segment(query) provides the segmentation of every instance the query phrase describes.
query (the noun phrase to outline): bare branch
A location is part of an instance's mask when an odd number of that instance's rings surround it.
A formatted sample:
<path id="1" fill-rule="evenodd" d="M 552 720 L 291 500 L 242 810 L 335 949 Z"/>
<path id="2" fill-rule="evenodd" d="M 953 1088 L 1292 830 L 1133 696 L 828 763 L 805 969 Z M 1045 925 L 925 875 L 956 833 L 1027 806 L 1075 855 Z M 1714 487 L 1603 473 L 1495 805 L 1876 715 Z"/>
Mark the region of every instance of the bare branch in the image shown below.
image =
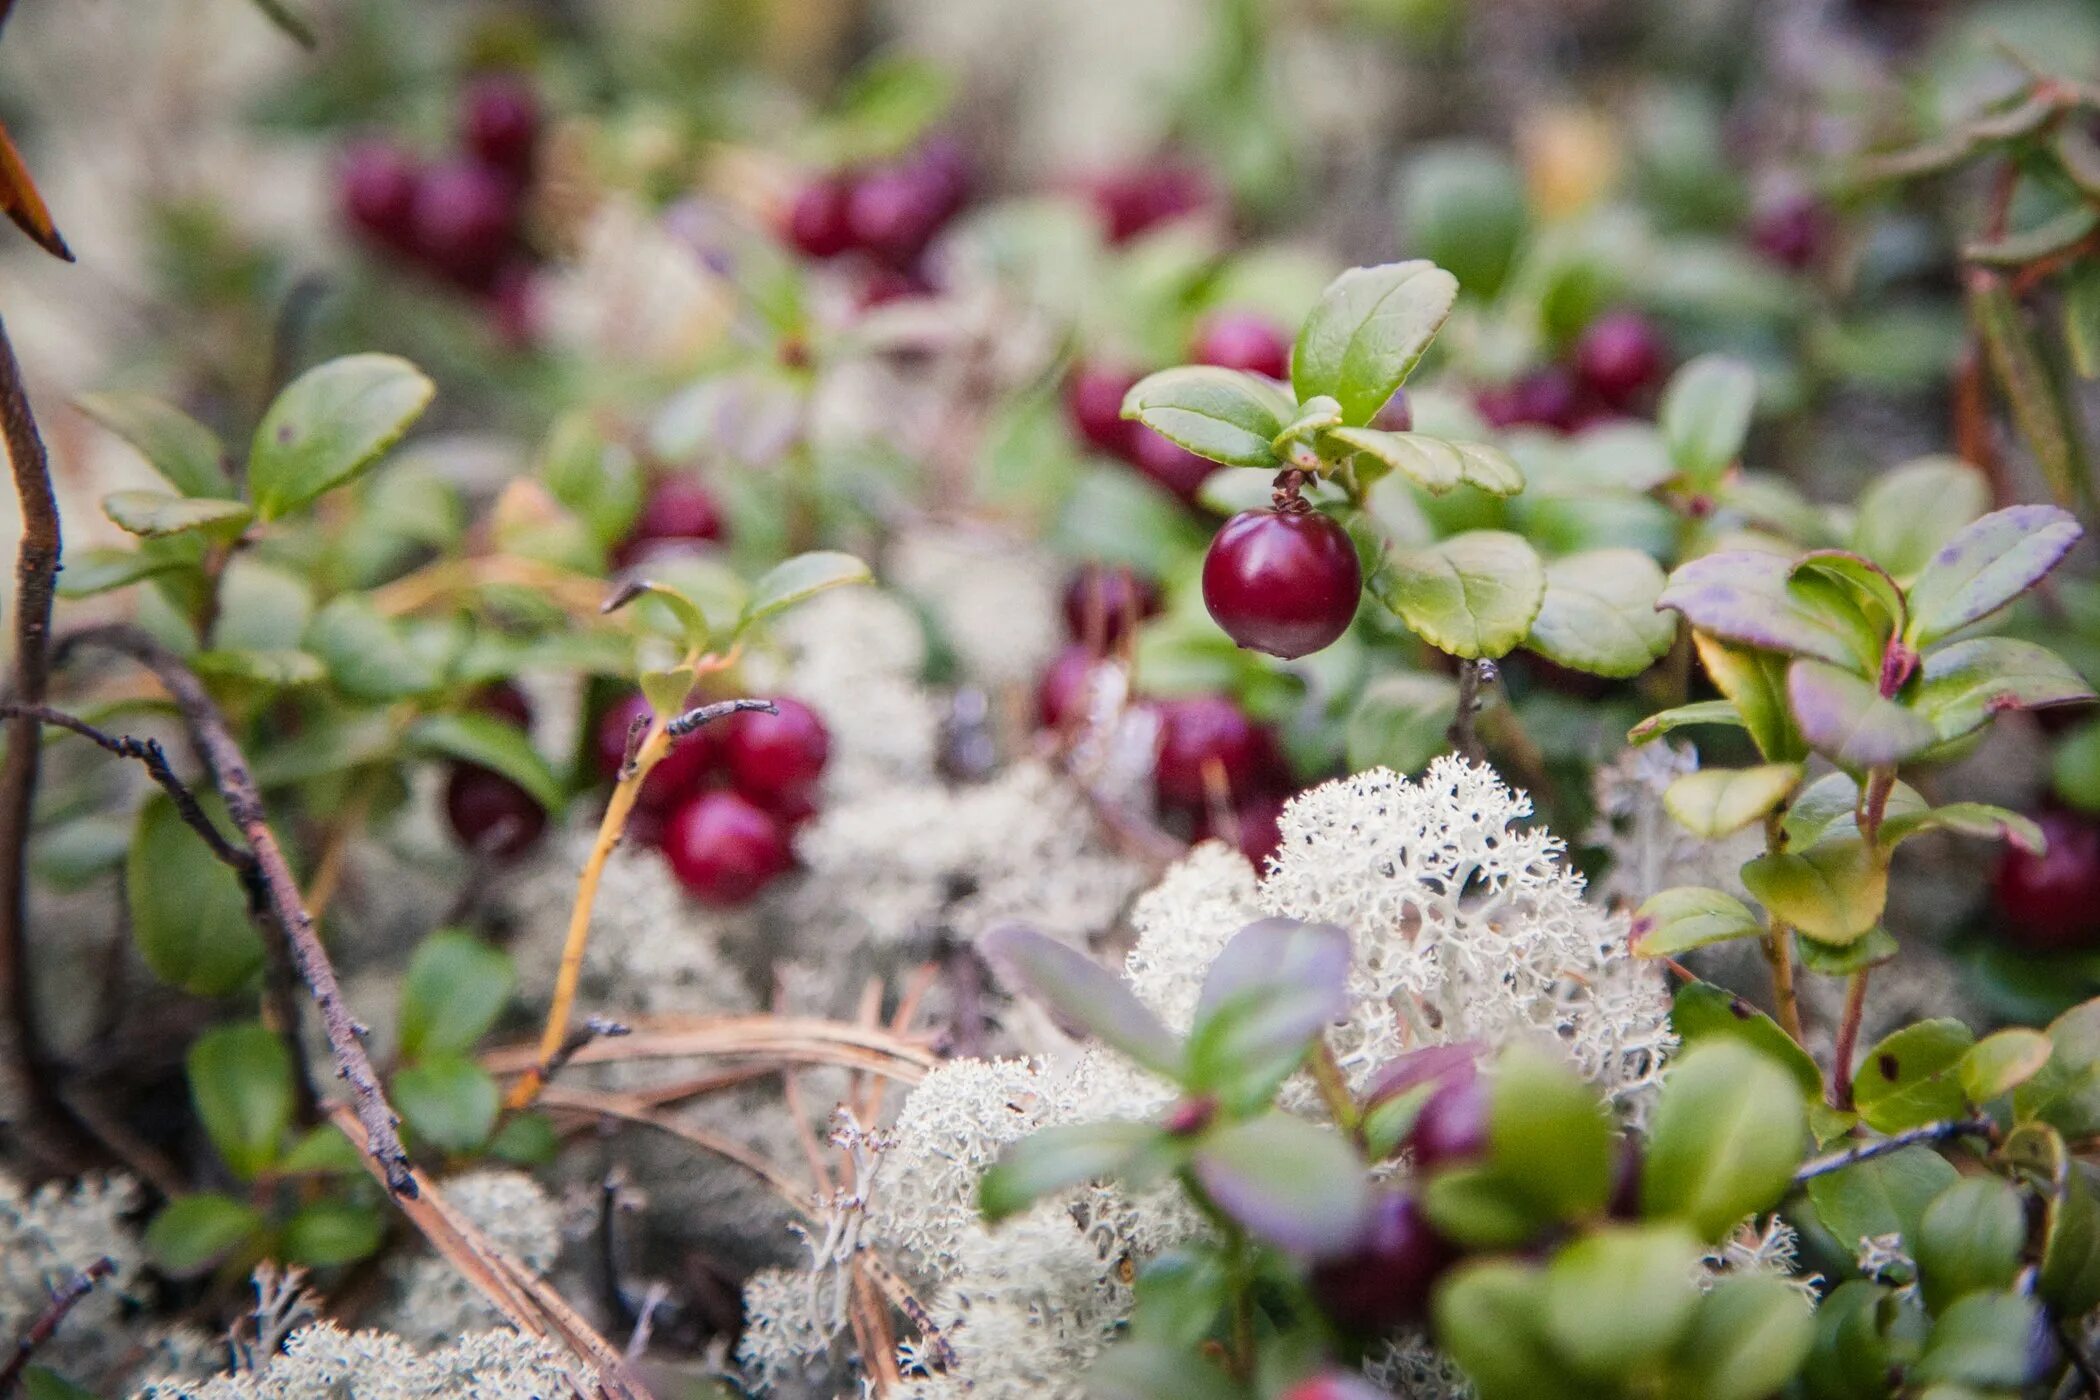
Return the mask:
<path id="1" fill-rule="evenodd" d="M 66 1317 L 94 1288 L 97 1282 L 113 1273 L 117 1265 L 111 1258 L 103 1255 L 53 1291 L 49 1303 L 18 1341 L 4 1366 L 0 1366 L 0 1400 L 13 1393 L 34 1353 L 54 1335 Z"/>
<path id="2" fill-rule="evenodd" d="M 1860 1163 L 1894 1153 L 1912 1146 L 1942 1142 L 1963 1136 L 1990 1136 L 1996 1129 L 1987 1117 L 1933 1122 L 1872 1142 L 1827 1154 L 1809 1161 L 1796 1172 L 1794 1180 L 1797 1185 Z"/>

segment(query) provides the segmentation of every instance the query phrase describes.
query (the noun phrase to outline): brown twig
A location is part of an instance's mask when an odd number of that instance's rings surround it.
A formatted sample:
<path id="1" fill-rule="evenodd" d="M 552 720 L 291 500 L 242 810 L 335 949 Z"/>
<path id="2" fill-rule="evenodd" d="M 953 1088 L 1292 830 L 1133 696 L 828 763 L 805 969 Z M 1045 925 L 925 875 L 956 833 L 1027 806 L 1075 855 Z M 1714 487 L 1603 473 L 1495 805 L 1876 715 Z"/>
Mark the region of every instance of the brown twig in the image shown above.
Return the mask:
<path id="1" fill-rule="evenodd" d="M 113 1273 L 117 1265 L 110 1257 L 102 1256 L 52 1291 L 48 1304 L 15 1345 L 13 1353 L 0 1369 L 0 1400 L 14 1392 L 28 1363 L 37 1349 L 49 1341 L 68 1315 L 93 1289 L 97 1282 Z"/>
<path id="2" fill-rule="evenodd" d="M 543 1067 L 544 1077 L 551 1079 L 567 1066 L 584 1047 L 599 1039 L 623 1037 L 631 1033 L 631 1028 L 622 1023 L 598 1016 L 587 1017 L 583 1026 L 570 1033 L 564 1043 Z"/>
<path id="3" fill-rule="evenodd" d="M 581 1048 L 570 1061 L 577 1065 L 648 1059 L 678 1059 L 717 1056 L 755 1056 L 794 1063 L 824 1064 L 869 1071 L 905 1083 L 916 1083 L 939 1059 L 922 1039 L 818 1018 L 793 1018 L 762 1014 L 636 1018 L 632 1034 L 615 1040 L 599 1040 Z M 497 1075 L 526 1073 L 538 1064 L 537 1046 L 531 1042 L 494 1049 L 480 1057 L 483 1067 Z"/>
<path id="4" fill-rule="evenodd" d="M 1870 968 L 1862 968 L 1851 974 L 1843 1010 L 1835 1038 L 1830 1094 L 1831 1106 L 1842 1111 L 1852 1108 L 1853 1084 L 1853 1064 L 1863 1018 Z"/>
<path id="5" fill-rule="evenodd" d="M 1482 693 L 1485 686 L 1493 684 L 1498 674 L 1496 663 L 1486 660 L 1462 659 L 1459 663 L 1457 704 L 1454 718 L 1447 732 L 1447 738 L 1457 752 L 1471 762 L 1482 763 L 1486 761 L 1476 733 L 1476 717 L 1483 702 Z"/>
<path id="6" fill-rule="evenodd" d="M 75 633 L 62 644 L 61 653 L 78 646 L 96 646 L 128 656 L 153 672 L 172 698 L 211 777 L 252 856 L 262 890 L 264 911 L 287 947 L 321 1014 L 339 1075 L 349 1087 L 366 1139 L 366 1147 L 392 1192 L 412 1198 L 417 1189 L 390 1105 L 362 1042 L 362 1030 L 345 1004 L 331 963 L 302 904 L 298 885 L 275 835 L 244 756 L 213 699 L 186 663 L 145 633 L 127 626 L 106 626 Z"/>
<path id="7" fill-rule="evenodd" d="M 1798 1185 L 1866 1161 L 1897 1152 L 1912 1146 L 1948 1141 L 1961 1136 L 1990 1137 L 1996 1129 L 1989 1118 L 1977 1117 L 1928 1123 L 1872 1142 L 1830 1153 L 1810 1160 L 1795 1173 L 1794 1182 Z"/>

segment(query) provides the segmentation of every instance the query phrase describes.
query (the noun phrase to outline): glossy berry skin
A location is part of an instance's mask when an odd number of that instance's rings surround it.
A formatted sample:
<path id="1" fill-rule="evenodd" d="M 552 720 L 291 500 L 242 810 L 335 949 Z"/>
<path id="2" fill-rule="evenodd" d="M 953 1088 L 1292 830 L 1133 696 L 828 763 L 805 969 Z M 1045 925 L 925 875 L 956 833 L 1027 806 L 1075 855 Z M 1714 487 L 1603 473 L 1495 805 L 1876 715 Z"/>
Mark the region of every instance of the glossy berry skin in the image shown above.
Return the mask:
<path id="1" fill-rule="evenodd" d="M 1134 422 L 1129 424 L 1128 460 L 1143 475 L 1185 503 L 1193 504 L 1203 483 L 1219 467 L 1147 426 Z"/>
<path id="2" fill-rule="evenodd" d="M 1805 271 L 1822 260 L 1834 232 L 1830 210 L 1812 195 L 1802 192 L 1779 195 L 1762 203 L 1753 216 L 1749 232 L 1752 245 L 1768 259 L 1791 270 Z"/>
<path id="3" fill-rule="evenodd" d="M 794 809 L 809 803 L 829 756 L 829 735 L 821 720 L 807 706 L 791 698 L 777 697 L 773 701 L 778 713 L 744 712 L 719 722 L 722 729 L 721 747 L 724 766 L 739 793 L 760 806 Z"/>
<path id="4" fill-rule="evenodd" d="M 504 860 L 515 858 L 535 843 L 546 827 L 547 814 L 526 790 L 497 772 L 477 765 L 462 763 L 453 766 L 446 784 L 445 807 L 451 828 L 464 846 Z"/>
<path id="5" fill-rule="evenodd" d="M 724 518 L 715 496 L 704 486 L 691 478 L 671 477 L 660 482 L 649 492 L 627 536 L 615 552 L 615 562 L 623 567 L 641 558 L 657 546 L 672 542 L 715 542 L 724 538 Z"/>
<path id="6" fill-rule="evenodd" d="M 1362 587 L 1361 568 L 1354 545 L 1340 524 L 1318 511 L 1265 509 L 1243 512 L 1229 520 L 1215 536 L 1206 555 L 1202 577 L 1203 596 L 1210 615 L 1237 645 L 1290 660 L 1325 648 L 1343 634 L 1354 617 Z"/>
<path id="7" fill-rule="evenodd" d="M 541 123 L 538 101 L 529 83 L 515 74 L 496 73 L 474 79 L 462 98 L 459 117 L 460 142 L 463 148 L 481 162 L 521 184 L 530 176 Z"/>
<path id="8" fill-rule="evenodd" d="M 1106 650 L 1120 642 L 1140 621 L 1158 614 L 1163 604 L 1157 582 L 1128 566 L 1088 564 L 1075 571 L 1067 583 L 1061 603 L 1068 637 Z"/>
<path id="9" fill-rule="evenodd" d="M 711 904 L 729 906 L 748 901 L 791 865 L 786 832 L 777 819 L 732 791 L 710 791 L 695 796 L 670 814 L 661 833 L 661 848 L 675 877 L 692 896 Z"/>
<path id="10" fill-rule="evenodd" d="M 2047 842 L 2045 854 L 2038 856 L 2008 845 L 2001 857 L 1993 886 L 2000 927 L 2007 942 L 2033 952 L 2085 951 L 2100 946 L 2100 826 L 2090 818 L 2070 811 L 2050 810 L 2037 816 Z"/>
<path id="11" fill-rule="evenodd" d="M 842 255 L 855 245 L 847 214 L 850 187 L 844 179 L 827 178 L 813 181 L 802 188 L 792 200 L 786 213 L 783 231 L 788 241 L 799 251 L 810 258 L 829 259 Z"/>
<path id="12" fill-rule="evenodd" d="M 1227 309 L 1212 314 L 1201 324 L 1192 349 L 1193 358 L 1199 363 L 1254 373 L 1278 380 L 1289 379 L 1292 342 L 1281 328 L 1257 312 Z"/>
<path id="13" fill-rule="evenodd" d="M 664 757 L 650 770 L 637 799 L 640 810 L 661 814 L 703 790 L 719 767 L 721 756 L 720 725 L 717 721 L 675 741 Z M 596 736 L 596 752 L 600 773 L 607 781 L 616 779 L 625 756 L 628 733 L 637 719 L 646 722 L 653 714 L 645 698 L 638 693 L 627 696 L 608 710 L 601 721 Z"/>
<path id="14" fill-rule="evenodd" d="M 414 203 L 414 239 L 416 254 L 441 274 L 472 290 L 489 286 L 512 251 L 518 210 L 515 192 L 504 176 L 479 162 L 461 161 L 435 167 L 420 180 Z"/>
<path id="15" fill-rule="evenodd" d="M 1407 1136 L 1417 1170 L 1473 1162 L 1485 1153 L 1489 1144 L 1489 1102 L 1487 1086 L 1478 1077 L 1468 1076 L 1448 1082 L 1427 1099 Z"/>
<path id="16" fill-rule="evenodd" d="M 383 248 L 405 253 L 415 248 L 415 210 L 422 173 L 416 158 L 398 147 L 384 141 L 362 141 L 346 150 L 338 175 L 338 203 L 346 223 L 362 237 Z"/>
<path id="17" fill-rule="evenodd" d="M 1346 1331 L 1363 1336 L 1379 1335 L 1423 1315 L 1434 1284 L 1456 1255 L 1450 1245 L 1432 1229 L 1411 1195 L 1387 1190 L 1376 1198 L 1363 1238 L 1349 1254 L 1315 1264 L 1310 1277 L 1311 1290 L 1324 1313 Z"/>
<path id="18" fill-rule="evenodd" d="M 1276 786 L 1283 769 L 1272 732 L 1246 715 L 1234 701 L 1222 696 L 1195 696 L 1170 700 L 1161 705 L 1161 745 L 1155 768 L 1155 786 L 1161 803 L 1201 812 L 1211 798 L 1208 771 L 1214 766 L 1221 775 L 1229 797 L 1248 795 Z"/>
<path id="19" fill-rule="evenodd" d="M 1118 367 L 1083 360 L 1073 366 L 1066 380 L 1063 398 L 1067 417 L 1076 434 L 1095 451 L 1125 457 L 1129 449 L 1134 425 L 1120 417 L 1123 398 L 1141 376 Z"/>
<path id="20" fill-rule="evenodd" d="M 1574 350 L 1575 370 L 1584 388 L 1614 407 L 1625 408 L 1634 403 L 1661 378 L 1665 351 L 1660 333 L 1648 318 L 1633 310 L 1618 310 L 1596 319 L 1580 336 Z"/>

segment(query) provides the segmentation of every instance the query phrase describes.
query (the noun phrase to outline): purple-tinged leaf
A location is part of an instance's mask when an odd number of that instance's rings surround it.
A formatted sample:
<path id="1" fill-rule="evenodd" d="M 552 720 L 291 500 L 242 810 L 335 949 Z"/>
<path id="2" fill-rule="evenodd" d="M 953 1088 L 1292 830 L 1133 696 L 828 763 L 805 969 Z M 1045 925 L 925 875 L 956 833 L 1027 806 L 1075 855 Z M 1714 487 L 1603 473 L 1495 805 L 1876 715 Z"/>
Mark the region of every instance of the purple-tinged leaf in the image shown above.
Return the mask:
<path id="1" fill-rule="evenodd" d="M 1857 652 L 1843 628 L 1788 586 L 1794 564 L 1782 555 L 1740 549 L 1712 554 L 1687 562 L 1674 571 L 1656 606 L 1677 611 L 1702 632 L 1752 649 L 1812 657 L 1848 668 L 1857 664 Z"/>
<path id="2" fill-rule="evenodd" d="M 1993 512 L 1960 529 L 1938 551 L 1910 588 L 1911 619 L 1906 640 L 1921 648 L 2004 607 L 2049 573 L 2082 536 L 2084 530 L 2068 512 L 2050 505 L 2021 505 Z"/>
<path id="3" fill-rule="evenodd" d="M 1266 1103 L 1282 1080 L 1297 1068 L 1320 1030 L 1348 1013 L 1347 983 L 1351 953 L 1348 933 L 1339 927 L 1274 916 L 1249 924 L 1236 933 L 1212 963 L 1200 993 L 1187 1053 L 1187 1077 L 1192 1088 L 1218 1094 L 1235 1112 L 1247 1112 Z"/>
<path id="4" fill-rule="evenodd" d="M 1734 709 L 1760 754 L 1769 762 L 1797 761 L 1807 756 L 1807 746 L 1791 718 L 1785 694 L 1786 656 L 1732 645 L 1706 633 L 1694 631 L 1692 643 L 1706 673 Z"/>
<path id="5" fill-rule="evenodd" d="M 1848 770 L 1858 771 L 1897 764 L 1933 746 L 1939 740 L 1933 725 L 1923 716 L 1895 700 L 1882 696 L 1873 684 L 1851 672 L 1808 659 L 1797 659 L 1788 670 L 1788 697 L 1795 722 L 1812 747 Z"/>
<path id="6" fill-rule="evenodd" d="M 1009 1146 L 981 1179 L 978 1192 L 980 1209 L 993 1222 L 1024 1211 L 1044 1196 L 1082 1183 L 1117 1176 L 1142 1157 L 1171 1149 L 1167 1135 L 1156 1125 L 1137 1122 L 1108 1121 L 1064 1125 L 1043 1129 Z"/>
<path id="7" fill-rule="evenodd" d="M 2052 651 L 2038 644 L 2010 638 L 1990 637 L 1958 641 L 1926 655 L 1910 703 L 1930 721 L 1941 741 L 1954 739 L 1981 727 L 2000 711 L 2091 701 L 2095 693 L 2082 677 Z"/>
<path id="8" fill-rule="evenodd" d="M 1846 550 L 1826 549 L 1809 552 L 1795 563 L 1791 580 L 1798 586 L 1810 578 L 1820 578 L 1850 592 L 1857 601 L 1866 604 L 1865 616 L 1881 639 L 1901 633 L 1907 619 L 1907 608 L 1902 591 L 1891 576 L 1878 564 L 1862 555 Z"/>
<path id="9" fill-rule="evenodd" d="M 1459 1041 L 1423 1047 L 1403 1053 L 1383 1066 L 1374 1076 L 1365 1097 L 1367 1104 L 1376 1105 L 1422 1085 L 1438 1088 L 1471 1082 L 1479 1074 L 1479 1059 L 1487 1048 L 1479 1041 Z"/>
<path id="10" fill-rule="evenodd" d="M 1139 1001 L 1121 977 L 1083 953 L 1024 926 L 1004 926 L 986 935 L 977 945 L 989 964 L 1023 990 L 1076 1026 L 1092 1034 L 1146 1068 L 1171 1079 L 1180 1076 L 1183 1052 L 1174 1035 Z"/>
<path id="11" fill-rule="evenodd" d="M 1269 992 L 1282 982 L 1302 988 L 1309 1000 L 1308 1016 L 1314 1003 L 1323 1014 L 1311 1024 L 1314 1029 L 1346 1013 L 1346 986 L 1351 954 L 1348 932 L 1334 925 L 1307 923 L 1287 917 L 1270 917 L 1245 925 L 1223 947 L 1210 966 L 1200 992 L 1195 1014 L 1199 1021 L 1226 1005 L 1253 993 Z"/>
<path id="12" fill-rule="evenodd" d="M 1274 1112 L 1227 1127 L 1204 1140 L 1193 1157 L 1192 1170 L 1205 1193 L 1218 1208 L 1257 1239 L 1289 1252 L 1316 1258 L 1345 1253 L 1359 1243 L 1370 1214 L 1372 1198 L 1365 1164 L 1337 1132 L 1282 1113 Z"/>
<path id="13" fill-rule="evenodd" d="M 1746 937 L 1762 936 L 1764 929 L 1752 912 L 1739 900 L 1722 890 L 1693 886 L 1665 889 L 1644 902 L 1636 912 L 1630 932 L 1631 947 L 1637 956 L 1650 957 L 1674 956 L 1695 948 Z"/>

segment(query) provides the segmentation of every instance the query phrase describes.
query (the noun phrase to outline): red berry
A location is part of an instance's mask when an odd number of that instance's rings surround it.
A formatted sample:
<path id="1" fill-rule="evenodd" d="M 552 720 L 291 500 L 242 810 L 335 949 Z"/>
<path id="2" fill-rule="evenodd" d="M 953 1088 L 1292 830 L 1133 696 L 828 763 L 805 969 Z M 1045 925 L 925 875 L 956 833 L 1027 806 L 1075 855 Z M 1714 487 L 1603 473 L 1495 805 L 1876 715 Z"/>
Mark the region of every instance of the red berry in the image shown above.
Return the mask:
<path id="1" fill-rule="evenodd" d="M 1327 1316 L 1347 1332 L 1367 1336 L 1382 1334 L 1422 1315 L 1435 1282 L 1455 1257 L 1455 1251 L 1428 1223 L 1411 1195 L 1386 1190 L 1375 1201 L 1364 1236 L 1351 1253 L 1316 1264 L 1309 1279 L 1313 1295 Z"/>
<path id="2" fill-rule="evenodd" d="M 866 311 L 898 301 L 929 295 L 931 285 L 915 272 L 880 264 L 869 266 L 859 286 L 856 300 L 859 310 Z"/>
<path id="3" fill-rule="evenodd" d="M 1139 472 L 1186 503 L 1193 503 L 1203 483 L 1216 468 L 1215 464 L 1188 450 L 1142 423 L 1127 424 L 1131 431 L 1128 446 L 1128 459 Z"/>
<path id="4" fill-rule="evenodd" d="M 1202 574 L 1203 597 L 1210 615 L 1238 646 L 1290 659 L 1320 650 L 1340 637 L 1354 617 L 1362 585 L 1361 568 L 1353 542 L 1337 521 L 1316 511 L 1264 509 L 1243 512 L 1225 523 L 1209 545 Z"/>
<path id="5" fill-rule="evenodd" d="M 687 891 L 709 904 L 732 905 L 747 901 L 790 865 L 790 853 L 781 822 L 734 792 L 715 791 L 699 794 L 670 814 L 661 836 L 662 850 L 675 876 Z"/>
<path id="6" fill-rule="evenodd" d="M 1092 182 L 1090 193 L 1112 243 L 1122 243 L 1169 220 L 1198 212 L 1212 203 L 1215 196 L 1208 178 L 1192 166 L 1169 164 L 1109 173 Z"/>
<path id="7" fill-rule="evenodd" d="M 667 542 L 711 542 L 723 539 L 724 521 L 717 499 L 704 485 L 688 477 L 669 477 L 658 483 L 649 493 L 626 537 L 614 552 L 615 565 L 627 567 Z"/>
<path id="8" fill-rule="evenodd" d="M 841 178 L 824 178 L 807 184 L 796 194 L 787 211 L 784 231 L 788 241 L 807 257 L 829 259 L 849 251 L 853 245 L 853 234 L 847 219 L 849 187 Z"/>
<path id="9" fill-rule="evenodd" d="M 463 96 L 459 118 L 461 145 L 478 160 L 520 184 L 530 177 L 540 126 L 540 113 L 537 99 L 529 83 L 515 74 L 493 73 L 475 79 Z"/>
<path id="10" fill-rule="evenodd" d="M 483 687 L 473 700 L 473 707 L 476 711 L 502 719 L 522 729 L 529 729 L 532 721 L 531 707 L 523 693 L 512 683 L 500 680 Z"/>
<path id="11" fill-rule="evenodd" d="M 1476 1076 L 1454 1078 L 1430 1096 L 1423 1105 L 1406 1139 L 1418 1171 L 1444 1164 L 1462 1164 L 1479 1158 L 1489 1146 L 1489 1099 L 1486 1084 Z"/>
<path id="12" fill-rule="evenodd" d="M 1622 310 L 1598 318 L 1583 333 L 1574 347 L 1575 370 L 1587 388 L 1610 405 L 1627 407 L 1656 382 L 1663 371 L 1664 351 L 1662 338 L 1651 320 L 1636 311 Z"/>
<path id="13" fill-rule="evenodd" d="M 2050 810 L 2037 817 L 2047 842 L 2045 853 L 2038 856 L 2008 844 L 2001 858 L 1993 887 L 2006 941 L 2035 952 L 2083 951 L 2100 945 L 2100 823 L 2070 811 Z"/>
<path id="14" fill-rule="evenodd" d="M 1288 795 L 1274 792 L 1257 792 L 1237 802 L 1232 811 L 1232 831 L 1237 849 L 1258 870 L 1279 847 L 1281 842 L 1280 818 L 1288 800 Z M 1213 830 L 1213 822 L 1206 809 L 1196 823 L 1197 838 L 1223 837 L 1224 831 Z"/>
<path id="15" fill-rule="evenodd" d="M 1390 1393 L 1373 1384 L 1360 1374 L 1342 1371 L 1326 1371 L 1297 1382 L 1281 1393 L 1280 1400 L 1395 1400 Z"/>
<path id="16" fill-rule="evenodd" d="M 522 853 L 538 839 L 547 824 L 547 813 L 524 788 L 495 771 L 474 764 L 454 764 L 447 782 L 445 803 L 448 819 L 457 837 L 471 849 L 481 850 L 500 859 L 510 859 Z"/>
<path id="17" fill-rule="evenodd" d="M 930 142 L 908 160 L 862 172 L 850 185 L 844 216 L 853 241 L 864 250 L 896 267 L 911 265 L 967 199 L 970 172 L 958 146 L 945 140 Z"/>
<path id="18" fill-rule="evenodd" d="M 1829 209 L 1810 193 L 1795 191 L 1775 196 L 1763 202 L 1752 217 L 1749 237 L 1754 247 L 1770 260 L 1795 271 L 1804 271 L 1822 260 L 1835 230 Z"/>
<path id="19" fill-rule="evenodd" d="M 1281 380 L 1289 379 L 1292 346 L 1289 337 L 1273 322 L 1258 313 L 1241 310 L 1223 310 L 1209 316 L 1199 330 L 1193 349 L 1193 358 L 1200 363 L 1250 372 Z"/>
<path id="20" fill-rule="evenodd" d="M 805 802 L 813 793 L 828 758 L 829 734 L 819 717 L 804 704 L 782 696 L 773 700 L 778 713 L 744 712 L 723 721 L 722 751 L 725 765 L 737 790 L 751 801 L 770 807 L 779 802 L 792 807 Z"/>
<path id="21" fill-rule="evenodd" d="M 471 289 L 486 289 L 513 251 L 518 211 L 515 191 L 501 174 L 477 162 L 461 161 L 434 167 L 420 182 L 414 202 L 414 241 L 417 254 L 437 271 Z"/>
<path id="22" fill-rule="evenodd" d="M 1393 394 L 1374 416 L 1370 426 L 1381 431 L 1396 432 L 1412 432 L 1413 420 L 1411 405 L 1404 388 L 1394 389 Z"/>
<path id="23" fill-rule="evenodd" d="M 1066 380 L 1064 398 L 1067 417 L 1078 436 L 1098 452 L 1119 456 L 1127 455 L 1135 425 L 1121 418 L 1121 405 L 1128 390 L 1141 376 L 1113 367 L 1082 361 L 1074 365 Z"/>
<path id="24" fill-rule="evenodd" d="M 1161 746 L 1155 768 L 1155 785 L 1162 803 L 1201 811 L 1212 796 L 1208 773 L 1214 766 L 1223 781 L 1228 797 L 1248 795 L 1274 786 L 1283 769 L 1272 731 L 1247 716 L 1231 699 L 1221 696 L 1194 696 L 1165 702 L 1161 707 Z"/>
<path id="25" fill-rule="evenodd" d="M 338 199 L 345 221 L 359 234 L 378 245 L 399 252 L 407 252 L 415 246 L 415 210 L 422 173 L 413 155 L 388 142 L 373 140 L 356 143 L 345 152 L 338 178 Z"/>
<path id="26" fill-rule="evenodd" d="M 1085 644 L 1074 644 L 1061 651 L 1039 681 L 1037 693 L 1038 718 L 1042 726 L 1048 729 L 1061 730 L 1078 720 L 1086 708 L 1090 680 L 1099 659 Z"/>
<path id="27" fill-rule="evenodd" d="M 702 790 L 720 761 L 719 724 L 706 726 L 675 741 L 664 757 L 652 768 L 637 797 L 640 810 L 661 814 Z M 595 736 L 600 773 L 609 780 L 616 778 L 625 756 L 630 729 L 638 719 L 646 722 L 653 714 L 645 698 L 638 693 L 627 696 L 606 712 Z"/>
<path id="28" fill-rule="evenodd" d="M 1121 641 L 1138 622 L 1159 613 L 1162 604 L 1158 586 L 1152 579 L 1127 566 L 1088 564 L 1076 571 L 1068 581 L 1063 597 L 1062 609 L 1069 636 L 1105 651 Z"/>

